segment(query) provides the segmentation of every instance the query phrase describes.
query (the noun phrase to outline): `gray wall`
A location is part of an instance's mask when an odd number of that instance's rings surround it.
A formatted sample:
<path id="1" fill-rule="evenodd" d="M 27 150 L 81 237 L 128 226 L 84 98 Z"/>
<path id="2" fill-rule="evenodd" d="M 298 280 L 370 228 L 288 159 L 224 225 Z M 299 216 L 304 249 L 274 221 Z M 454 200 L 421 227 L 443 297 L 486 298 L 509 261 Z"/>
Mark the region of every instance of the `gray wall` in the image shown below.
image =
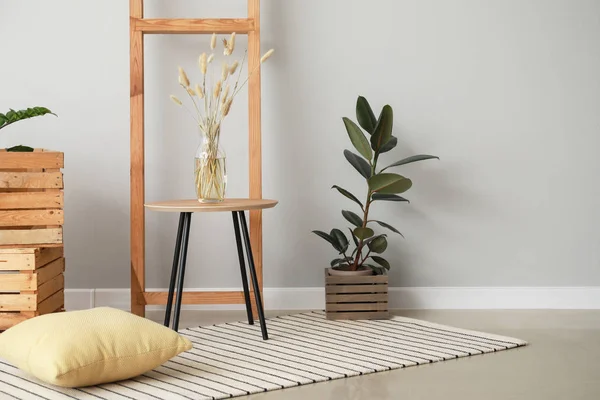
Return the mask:
<path id="1" fill-rule="evenodd" d="M 365 95 L 377 109 L 387 103 L 394 107 L 399 148 L 386 162 L 416 153 L 437 154 L 442 160 L 407 166 L 402 172 L 414 181 L 409 204 L 382 204 L 373 210 L 376 217 L 400 228 L 407 238 L 392 237 L 386 256 L 393 264 L 392 283 L 396 286 L 600 286 L 599 208 L 600 82 L 600 2 L 589 0 L 435 1 L 263 0 L 262 47 L 278 49 L 263 71 L 263 115 L 264 197 L 280 199 L 279 207 L 264 213 L 265 281 L 267 287 L 321 286 L 322 269 L 333 255 L 329 247 L 309 232 L 345 224 L 339 211 L 353 204 L 329 189 L 333 183 L 362 194 L 363 182 L 341 155 L 350 145 L 340 117 L 352 117 L 357 94 Z M 121 288 L 129 286 L 129 109 L 128 6 L 125 0 L 80 1 L 2 0 L 0 7 L 0 110 L 45 104 L 61 116 L 31 120 L 2 131 L 0 147 L 22 143 L 65 151 L 67 286 L 74 288 Z M 168 100 L 168 94 L 177 93 L 176 67 L 180 64 L 195 72 L 195 58 L 208 45 L 206 36 L 153 36 L 146 40 L 147 148 L 147 201 L 193 196 L 192 160 L 198 140 L 192 121 Z M 188 287 L 234 287 L 239 282 L 229 215 L 195 216 L 191 240 Z M 228 155 L 229 197 L 247 194 L 247 104 L 241 96 L 224 128 L 223 145 Z M 147 214 L 148 287 L 166 287 L 177 216 Z M 244 16 L 244 2 L 172 1 L 148 1 L 147 17 Z M 241 36 L 237 48 L 246 47 Z"/>

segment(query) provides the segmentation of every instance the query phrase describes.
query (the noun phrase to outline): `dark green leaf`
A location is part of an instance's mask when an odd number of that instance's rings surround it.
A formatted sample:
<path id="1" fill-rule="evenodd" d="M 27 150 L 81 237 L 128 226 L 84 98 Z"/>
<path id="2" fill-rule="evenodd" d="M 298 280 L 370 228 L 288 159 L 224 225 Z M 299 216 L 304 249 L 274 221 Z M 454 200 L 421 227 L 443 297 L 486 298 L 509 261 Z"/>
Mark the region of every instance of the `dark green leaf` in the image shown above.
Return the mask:
<path id="1" fill-rule="evenodd" d="M 382 153 L 385 153 L 391 150 L 396 147 L 398 141 L 396 137 L 392 136 L 389 141 L 382 146 L 379 151 L 380 155 Z"/>
<path id="2" fill-rule="evenodd" d="M 332 229 L 330 233 L 330 235 L 336 242 L 338 244 L 340 253 L 342 253 L 346 251 L 348 247 L 348 241 L 345 235 L 341 230 L 337 229 Z"/>
<path id="3" fill-rule="evenodd" d="M 340 253 L 341 249 L 338 244 L 336 240 L 331 236 L 325 232 L 317 230 L 312 231 L 312 232 L 327 241 Z"/>
<path id="4" fill-rule="evenodd" d="M 381 173 L 371 177 L 368 181 L 369 189 L 373 192 L 377 192 L 381 193 L 388 194 L 402 193 L 408 190 L 412 185 L 411 180 L 402 176 L 397 174 L 387 173 Z"/>
<path id="5" fill-rule="evenodd" d="M 17 146 L 16 146 L 9 148 L 6 149 L 7 152 L 33 152 L 34 150 L 33 148 L 28 146 L 19 145 Z"/>
<path id="6" fill-rule="evenodd" d="M 380 236 L 379 236 L 373 240 L 368 244 L 370 250 L 375 253 L 382 253 L 386 250 L 387 246 L 387 239 L 382 235 Z"/>
<path id="7" fill-rule="evenodd" d="M 374 231 L 372 229 L 359 227 L 360 228 L 355 228 L 353 232 L 356 237 L 362 240 L 372 237 L 374 235 Z"/>
<path id="8" fill-rule="evenodd" d="M 353 194 L 342 188 L 336 185 L 335 185 L 331 187 L 334 188 L 340 192 L 341 194 L 357 203 L 358 204 L 360 205 L 361 209 L 363 209 L 363 205 Z"/>
<path id="9" fill-rule="evenodd" d="M 371 166 L 363 158 L 348 150 L 344 150 L 344 156 L 348 161 L 361 175 L 367 179 L 371 176 Z"/>
<path id="10" fill-rule="evenodd" d="M 372 151 L 368 141 L 364 135 L 362 131 L 354 122 L 347 118 L 343 116 L 343 121 L 349 136 L 352 143 L 356 149 L 365 159 L 370 160 L 372 159 Z"/>
<path id="11" fill-rule="evenodd" d="M 56 115 L 48 109 L 44 107 L 34 107 L 23 110 L 16 111 L 12 109 L 5 114 L 0 114 L 0 129 L 1 129 L 13 123 L 21 120 L 44 115 L 47 114 L 51 114 Z"/>
<path id="12" fill-rule="evenodd" d="M 330 262 L 330 266 L 332 267 L 344 261 L 344 259 L 338 258 L 335 259 Z"/>
<path id="13" fill-rule="evenodd" d="M 375 222 L 384 227 L 396 233 L 402 235 L 400 236 L 404 237 L 401 232 L 400 233 L 397 229 L 390 225 L 384 222 L 376 220 L 372 220 L 370 221 Z"/>
<path id="14" fill-rule="evenodd" d="M 360 126 L 364 129 L 370 134 L 372 134 L 374 130 L 377 123 L 377 120 L 367 100 L 363 96 L 359 96 L 357 100 L 356 107 L 356 112 L 357 120 Z"/>
<path id="15" fill-rule="evenodd" d="M 363 223 L 362 218 L 356 214 L 350 211 L 344 210 L 343 209 L 342 214 L 346 220 L 357 227 L 361 227 Z"/>
<path id="16" fill-rule="evenodd" d="M 390 165 L 382 169 L 381 172 L 382 172 L 389 168 L 393 167 L 407 164 L 419 161 L 431 159 L 438 159 L 439 161 L 439 157 L 430 155 L 414 155 L 401 160 Z"/>
<path id="17" fill-rule="evenodd" d="M 379 152 L 382 146 L 386 144 L 390 139 L 392 135 L 393 117 L 393 110 L 389 105 L 385 105 L 383 108 L 379 117 L 373 133 L 371 137 L 371 147 L 375 152 Z"/>
<path id="18" fill-rule="evenodd" d="M 373 201 L 378 200 L 386 201 L 405 202 L 410 202 L 409 200 L 400 196 L 393 194 L 387 194 L 375 193 L 371 196 Z"/>
<path id="19" fill-rule="evenodd" d="M 390 265 L 388 261 L 381 257 L 377 256 L 371 256 L 372 259 L 379 264 L 383 266 L 386 270 L 390 270 Z"/>
<path id="20" fill-rule="evenodd" d="M 358 239 L 356 237 L 353 232 L 351 228 L 348 228 L 351 234 L 351 236 L 356 247 L 357 246 L 358 248 L 359 244 Z M 353 250 L 356 251 L 356 250 L 357 249 Z"/>
<path id="21" fill-rule="evenodd" d="M 372 241 L 376 239 L 381 236 L 386 237 L 388 236 L 385 234 L 379 234 L 381 235 L 374 236 L 363 241 L 363 244 L 366 245 Z"/>

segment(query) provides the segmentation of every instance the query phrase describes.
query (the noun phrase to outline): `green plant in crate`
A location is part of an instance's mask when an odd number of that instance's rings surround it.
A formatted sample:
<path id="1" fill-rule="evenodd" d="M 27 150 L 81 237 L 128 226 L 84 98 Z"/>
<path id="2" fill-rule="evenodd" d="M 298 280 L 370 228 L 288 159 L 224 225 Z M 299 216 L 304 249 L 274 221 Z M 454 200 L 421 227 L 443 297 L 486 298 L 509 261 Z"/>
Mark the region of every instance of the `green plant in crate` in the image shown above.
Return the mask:
<path id="1" fill-rule="evenodd" d="M 344 155 L 347 160 L 365 179 L 367 186 L 367 195 L 364 203 L 347 190 L 337 185 L 333 186 L 338 192 L 354 202 L 360 208 L 360 215 L 350 210 L 342 210 L 342 216 L 353 226 L 348 229 L 355 248 L 349 253 L 350 243 L 344 231 L 336 228 L 327 233 L 317 230 L 312 232 L 330 243 L 339 254 L 331 263 L 331 267 L 338 270 L 355 271 L 370 268 L 378 274 L 390 269 L 390 263 L 380 256 L 388 247 L 387 234 L 376 234 L 373 228 L 376 224 L 394 233 L 402 235 L 394 226 L 379 220 L 369 219 L 369 213 L 374 203 L 379 201 L 408 202 L 404 197 L 398 196 L 411 188 L 413 181 L 401 175 L 389 172 L 389 169 L 419 161 L 439 158 L 431 155 L 416 155 L 405 158 L 379 169 L 378 163 L 380 155 L 395 149 L 398 139 L 392 135 L 393 111 L 389 105 L 384 106 L 377 119 L 365 97 L 359 96 L 356 105 L 356 117 L 359 125 L 344 116 L 343 121 L 351 142 L 359 154 L 344 149 Z M 364 134 L 362 128 L 366 131 L 368 136 Z"/>
<path id="2" fill-rule="evenodd" d="M 11 109 L 5 114 L 0 113 L 0 130 L 16 122 L 23 120 L 48 114 L 56 115 L 51 111 L 47 108 L 43 107 L 34 107 L 21 110 L 15 110 Z M 19 145 L 7 149 L 7 151 L 20 152 L 31 152 L 35 149 L 27 146 Z"/>

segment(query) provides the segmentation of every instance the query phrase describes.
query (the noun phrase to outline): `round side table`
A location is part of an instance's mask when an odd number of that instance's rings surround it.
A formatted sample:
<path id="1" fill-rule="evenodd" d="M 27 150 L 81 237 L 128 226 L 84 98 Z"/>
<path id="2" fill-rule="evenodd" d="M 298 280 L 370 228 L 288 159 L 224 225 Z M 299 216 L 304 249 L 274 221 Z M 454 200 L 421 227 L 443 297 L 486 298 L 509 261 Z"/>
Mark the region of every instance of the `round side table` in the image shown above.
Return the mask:
<path id="1" fill-rule="evenodd" d="M 160 212 L 173 212 L 180 213 L 179 223 L 177 234 L 165 316 L 164 325 L 168 327 L 170 323 L 176 282 L 177 288 L 172 329 L 178 330 L 180 312 L 181 308 L 190 226 L 192 213 L 203 212 L 232 212 L 234 229 L 247 314 L 249 324 L 253 326 L 254 322 L 250 298 L 250 294 L 242 244 L 242 237 L 244 242 L 250 275 L 252 282 L 263 340 L 267 340 L 268 336 L 263 307 L 250 241 L 245 214 L 246 210 L 259 210 L 276 207 L 277 201 L 262 199 L 227 199 L 222 202 L 214 203 L 201 203 L 196 200 L 179 200 L 149 203 L 144 206 L 150 210 Z"/>

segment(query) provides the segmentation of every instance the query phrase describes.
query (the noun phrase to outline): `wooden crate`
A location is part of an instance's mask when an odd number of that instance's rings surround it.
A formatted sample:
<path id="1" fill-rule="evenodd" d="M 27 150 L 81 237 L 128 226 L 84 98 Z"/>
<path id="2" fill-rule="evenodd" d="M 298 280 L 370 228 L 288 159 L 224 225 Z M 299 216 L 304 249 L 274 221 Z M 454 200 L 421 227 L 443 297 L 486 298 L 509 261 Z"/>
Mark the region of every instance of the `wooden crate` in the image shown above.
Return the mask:
<path id="1" fill-rule="evenodd" d="M 8 152 L 4 149 L 0 149 L 0 330 L 4 330 L 28 318 L 39 315 L 61 310 L 64 304 L 64 266 L 62 228 L 64 222 L 63 207 L 64 200 L 63 187 L 63 176 L 61 170 L 64 166 L 64 154 L 60 152 L 37 149 L 33 152 Z"/>
<path id="2" fill-rule="evenodd" d="M 63 208 L 64 199 L 63 188 L 63 176 L 60 169 L 64 167 L 64 154 L 60 152 L 37 149 L 33 152 L 7 152 L 4 148 L 0 152 L 0 248 L 31 247 L 62 247 L 62 226 L 64 221 Z"/>
<path id="3" fill-rule="evenodd" d="M 0 249 L 0 330 L 4 330 L 26 319 L 40 315 L 62 310 L 64 306 L 64 275 L 65 261 L 62 247 L 43 247 L 38 248 Z"/>
<path id="4" fill-rule="evenodd" d="M 356 276 L 331 276 L 325 268 L 326 309 L 326 317 L 331 320 L 344 319 L 384 319 L 389 317 L 388 302 L 388 275 Z"/>

